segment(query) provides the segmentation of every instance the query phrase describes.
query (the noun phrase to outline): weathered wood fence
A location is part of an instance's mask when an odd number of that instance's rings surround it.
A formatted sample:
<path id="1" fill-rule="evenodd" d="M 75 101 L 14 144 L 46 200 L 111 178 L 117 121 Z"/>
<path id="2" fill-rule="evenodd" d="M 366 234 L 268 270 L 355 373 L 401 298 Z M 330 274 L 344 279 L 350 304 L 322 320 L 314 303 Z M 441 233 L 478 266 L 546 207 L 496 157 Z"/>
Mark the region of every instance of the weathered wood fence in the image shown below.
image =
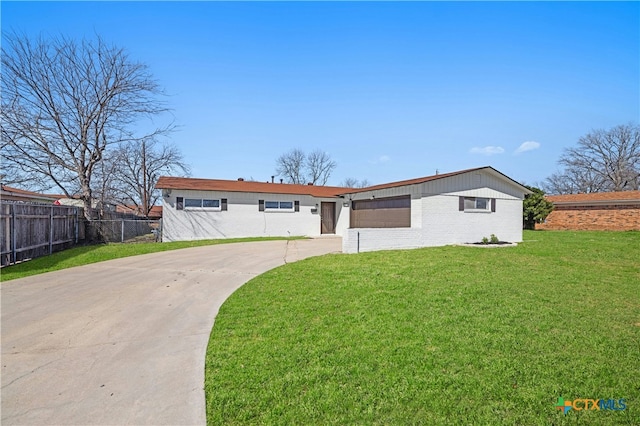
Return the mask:
<path id="1" fill-rule="evenodd" d="M 0 262 L 2 266 L 52 253 L 72 246 L 84 238 L 84 231 L 82 212 L 80 208 L 67 206 L 45 205 L 21 203 L 0 202 Z"/>

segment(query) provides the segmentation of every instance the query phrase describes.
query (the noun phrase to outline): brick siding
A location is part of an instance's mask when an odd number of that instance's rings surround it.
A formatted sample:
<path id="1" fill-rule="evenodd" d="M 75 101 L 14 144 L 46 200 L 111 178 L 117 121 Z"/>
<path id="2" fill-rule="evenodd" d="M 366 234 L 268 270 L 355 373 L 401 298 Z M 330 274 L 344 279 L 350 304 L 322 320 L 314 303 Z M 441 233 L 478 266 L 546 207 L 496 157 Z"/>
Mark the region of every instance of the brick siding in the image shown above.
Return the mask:
<path id="1" fill-rule="evenodd" d="M 640 205 L 636 204 L 627 204 L 623 205 L 591 205 L 577 206 L 579 205 L 568 206 L 556 205 L 555 209 L 547 218 L 545 223 L 540 224 L 536 224 L 536 229 L 557 230 L 640 230 Z"/>

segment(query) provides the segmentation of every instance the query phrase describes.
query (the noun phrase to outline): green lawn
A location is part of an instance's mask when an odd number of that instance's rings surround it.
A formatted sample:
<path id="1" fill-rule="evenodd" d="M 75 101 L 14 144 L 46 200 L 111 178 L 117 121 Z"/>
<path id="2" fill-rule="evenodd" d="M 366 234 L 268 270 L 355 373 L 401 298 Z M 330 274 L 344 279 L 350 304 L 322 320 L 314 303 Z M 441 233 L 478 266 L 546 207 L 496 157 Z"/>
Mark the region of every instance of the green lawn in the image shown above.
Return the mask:
<path id="1" fill-rule="evenodd" d="M 525 242 L 514 248 L 447 247 L 350 255 L 327 255 L 279 267 L 250 281 L 231 296 L 218 313 L 207 352 L 205 389 L 208 424 L 466 424 L 548 425 L 553 424 L 640 425 L 640 232 L 552 232 L 525 232 Z M 571 410 L 566 416 L 554 408 L 559 396 L 571 401 L 579 398 L 626 399 L 625 411 Z"/>
<path id="2" fill-rule="evenodd" d="M 275 240 L 283 240 L 288 238 L 274 237 L 261 237 L 259 238 L 244 238 L 209 240 L 186 241 L 159 243 L 114 243 L 86 246 L 81 246 L 58 252 L 48 256 L 41 257 L 25 262 L 3 268 L 0 273 L 0 281 L 6 281 L 57 270 L 125 257 L 171 250 L 209 245 L 240 242 Z M 299 239 L 304 237 L 292 237 L 288 239 Z"/>

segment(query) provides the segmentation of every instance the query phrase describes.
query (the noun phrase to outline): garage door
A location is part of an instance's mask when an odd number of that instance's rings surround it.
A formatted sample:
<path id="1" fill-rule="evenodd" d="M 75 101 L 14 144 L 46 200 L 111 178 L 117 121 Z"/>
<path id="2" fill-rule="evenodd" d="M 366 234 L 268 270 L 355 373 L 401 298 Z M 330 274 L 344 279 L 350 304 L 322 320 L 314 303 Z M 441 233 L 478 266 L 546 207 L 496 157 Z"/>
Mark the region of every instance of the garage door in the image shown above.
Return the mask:
<path id="1" fill-rule="evenodd" d="M 411 227 L 411 200 L 410 195 L 397 197 L 379 198 L 368 200 L 358 200 L 352 201 L 350 219 L 350 228 L 386 228 Z"/>

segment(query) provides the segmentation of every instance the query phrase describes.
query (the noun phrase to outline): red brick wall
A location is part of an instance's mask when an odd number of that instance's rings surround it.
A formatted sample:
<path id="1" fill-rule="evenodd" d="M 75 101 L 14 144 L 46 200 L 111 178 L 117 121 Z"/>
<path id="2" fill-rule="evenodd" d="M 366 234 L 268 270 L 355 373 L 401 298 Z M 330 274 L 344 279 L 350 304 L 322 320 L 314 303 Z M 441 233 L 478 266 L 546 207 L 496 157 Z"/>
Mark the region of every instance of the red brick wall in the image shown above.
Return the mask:
<path id="1" fill-rule="evenodd" d="M 602 205 L 600 206 L 556 206 L 554 210 L 546 219 L 546 223 L 536 224 L 536 229 L 561 230 L 640 230 L 640 206 L 636 205 Z"/>

